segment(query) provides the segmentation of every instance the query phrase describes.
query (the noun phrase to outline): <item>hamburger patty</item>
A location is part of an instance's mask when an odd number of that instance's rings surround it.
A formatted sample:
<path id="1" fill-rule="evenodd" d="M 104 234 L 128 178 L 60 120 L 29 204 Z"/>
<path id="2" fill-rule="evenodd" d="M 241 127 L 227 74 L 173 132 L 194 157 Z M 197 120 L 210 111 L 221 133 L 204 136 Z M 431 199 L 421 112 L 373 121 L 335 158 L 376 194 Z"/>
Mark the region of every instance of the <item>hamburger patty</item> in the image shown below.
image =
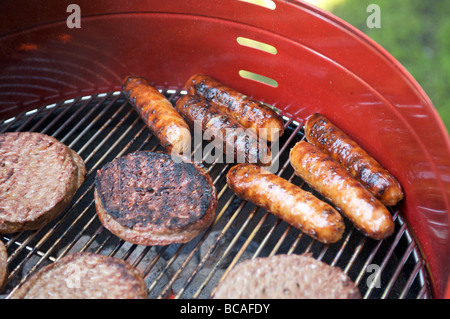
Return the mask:
<path id="1" fill-rule="evenodd" d="M 11 298 L 16 299 L 142 299 L 147 298 L 147 293 L 144 279 L 141 274 L 128 263 L 121 259 L 83 252 L 85 253 L 76 253 L 68 255 L 50 265 L 44 267 L 31 277 L 12 294 Z"/>
<path id="2" fill-rule="evenodd" d="M 173 161 L 170 155 L 156 152 L 140 151 L 116 159 L 108 163 L 97 172 L 95 183 L 95 202 L 98 215 L 103 225 L 114 234 L 120 238 L 136 244 L 149 245 L 164 245 L 175 243 L 187 242 L 209 226 L 214 218 L 217 201 L 215 188 L 208 174 L 192 163 Z"/>
<path id="3" fill-rule="evenodd" d="M 39 228 L 52 220 L 65 209 L 84 180 L 86 172 L 83 160 L 71 149 L 54 138 L 40 133 L 28 132 L 14 132 L 0 134 L 0 233 L 11 233 L 26 230 Z"/>
<path id="4" fill-rule="evenodd" d="M 1 293 L 2 289 L 4 282 L 5 282 L 8 271 L 7 268 L 7 251 L 5 246 L 1 240 L 0 243 L 0 291 Z"/>
<path id="5" fill-rule="evenodd" d="M 214 299 L 356 299 L 361 298 L 359 290 L 344 272 L 339 268 L 328 265 L 305 254 L 303 255 L 277 255 L 247 260 L 234 267 L 222 282 L 218 286 L 214 295 Z"/>

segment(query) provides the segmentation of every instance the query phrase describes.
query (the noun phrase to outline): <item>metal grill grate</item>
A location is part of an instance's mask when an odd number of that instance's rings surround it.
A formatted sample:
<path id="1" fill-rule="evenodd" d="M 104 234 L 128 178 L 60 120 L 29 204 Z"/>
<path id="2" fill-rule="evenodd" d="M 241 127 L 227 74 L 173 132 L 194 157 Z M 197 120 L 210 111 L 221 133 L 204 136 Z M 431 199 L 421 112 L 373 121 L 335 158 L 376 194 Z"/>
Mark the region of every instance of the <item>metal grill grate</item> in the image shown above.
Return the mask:
<path id="1" fill-rule="evenodd" d="M 11 131 L 35 131 L 53 136 L 76 151 L 85 161 L 88 172 L 86 179 L 68 208 L 53 222 L 38 230 L 0 236 L 7 246 L 9 275 L 3 297 L 7 297 L 19 283 L 25 280 L 39 268 L 56 260 L 70 252 L 87 251 L 118 257 L 127 260 L 145 275 L 150 298 L 208 298 L 214 291 L 217 284 L 236 263 L 246 259 L 284 253 L 300 254 L 308 251 L 317 259 L 341 268 L 354 280 L 365 298 L 430 298 L 431 294 L 427 280 L 427 275 L 418 249 L 399 211 L 395 209 L 390 211 L 395 216 L 396 230 L 394 235 L 384 241 L 376 241 L 362 235 L 347 221 L 343 239 L 334 244 L 326 245 L 312 239 L 264 210 L 242 200 L 231 192 L 226 184 L 225 177 L 230 165 L 219 163 L 205 164 L 215 184 L 218 195 L 218 205 L 215 219 L 211 227 L 189 243 L 150 247 L 134 245 L 119 239 L 103 228 L 96 214 L 93 194 L 95 171 L 116 157 L 138 150 L 162 150 L 158 143 L 120 92 L 111 92 L 64 101 L 21 114 L 0 124 L 0 132 Z M 285 119 L 286 133 L 280 138 L 280 151 L 275 160 L 279 162 L 277 174 L 307 189 L 299 177 L 295 176 L 289 162 L 289 151 L 294 144 L 303 138 L 302 126 L 290 119 Z M 184 92 L 165 90 L 163 92 L 172 103 Z"/>

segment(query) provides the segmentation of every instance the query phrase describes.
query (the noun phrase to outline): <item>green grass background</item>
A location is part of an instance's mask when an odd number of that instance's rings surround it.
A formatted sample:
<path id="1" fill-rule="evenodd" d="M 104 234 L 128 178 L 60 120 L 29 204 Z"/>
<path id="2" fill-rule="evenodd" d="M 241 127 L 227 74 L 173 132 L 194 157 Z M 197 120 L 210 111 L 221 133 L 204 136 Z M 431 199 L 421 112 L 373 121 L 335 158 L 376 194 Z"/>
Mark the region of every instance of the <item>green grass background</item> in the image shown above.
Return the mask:
<path id="1" fill-rule="evenodd" d="M 450 131 L 450 0 L 344 0 L 338 1 L 334 0 L 322 0 L 322 7 L 351 24 L 366 34 L 382 46 L 391 54 L 406 68 L 422 87 L 430 98 L 438 111 L 448 131 Z M 365 22 L 370 13 L 365 12 L 369 4 L 376 4 L 380 7 L 381 17 L 381 27 L 370 29 Z"/>

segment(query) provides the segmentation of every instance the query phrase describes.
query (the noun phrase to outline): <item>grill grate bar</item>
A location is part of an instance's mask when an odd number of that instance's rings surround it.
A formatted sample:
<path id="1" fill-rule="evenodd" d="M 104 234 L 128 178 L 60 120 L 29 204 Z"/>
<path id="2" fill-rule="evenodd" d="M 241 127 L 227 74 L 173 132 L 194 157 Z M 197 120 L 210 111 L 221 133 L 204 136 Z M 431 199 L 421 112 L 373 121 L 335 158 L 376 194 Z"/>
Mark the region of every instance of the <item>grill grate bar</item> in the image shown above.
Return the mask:
<path id="1" fill-rule="evenodd" d="M 59 109 L 63 103 L 63 101 L 61 101 L 57 103 L 52 107 L 50 108 L 49 109 L 47 105 L 45 108 L 45 115 L 30 128 L 29 131 L 37 131 L 37 128 L 41 126 L 42 124 L 43 123 L 53 115 L 54 111 Z M 17 131 L 20 131 L 18 128 Z"/>
<path id="2" fill-rule="evenodd" d="M 384 299 L 388 296 L 392 289 L 396 279 L 399 276 L 403 266 L 413 250 L 413 246 L 410 245 L 404 253 L 403 257 L 399 262 L 398 266 L 395 270 L 389 282 L 386 286 L 384 291 L 382 295 L 383 300 Z"/>
<path id="3" fill-rule="evenodd" d="M 2 125 L 6 125 L 0 130 L 0 133 L 6 132 L 7 131 L 16 124 L 19 123 L 26 114 L 28 112 L 23 112 L 13 118 L 5 120 Z"/>
<path id="4" fill-rule="evenodd" d="M 127 105 L 124 102 L 117 110 L 100 128 L 100 129 L 96 131 L 88 141 L 80 148 L 79 153 L 83 153 L 99 135 L 116 117 L 124 108 Z M 91 152 L 88 155 L 85 160 L 86 162 L 90 160 L 106 142 L 108 138 L 114 134 L 116 130 L 111 130 L 105 138 L 103 138 L 101 142 L 97 144 L 96 148 Z M 106 107 L 86 128 L 84 131 L 90 130 L 91 125 L 97 122 L 100 117 L 110 108 Z M 131 114 L 132 110 L 129 110 L 127 114 L 121 119 L 116 128 L 126 120 Z M 70 146 L 73 146 L 77 140 L 74 140 Z M 137 123 L 137 119 L 133 123 L 133 124 Z M 113 105 L 112 103 L 107 106 Z"/>
<path id="5" fill-rule="evenodd" d="M 239 238 L 245 228 L 253 217 L 256 212 L 255 208 L 250 214 L 246 221 L 244 221 L 240 229 L 236 234 L 231 242 L 229 246 L 224 252 L 222 258 L 215 265 L 219 265 L 221 261 L 228 253 L 229 249 L 234 246 L 235 243 Z M 179 298 L 184 291 L 186 287 L 191 283 L 197 273 L 205 263 L 207 258 L 209 257 L 213 250 L 211 248 L 208 252 L 199 263 L 195 270 L 192 274 L 188 279 L 186 285 L 183 286 L 175 297 L 175 298 Z M 213 269 L 202 284 L 194 295 L 194 298 L 198 297 L 198 296 L 207 283 L 211 278 L 215 270 Z M 226 231 L 230 228 L 226 226 L 218 237 L 216 238 L 214 246 L 221 240 Z M 285 149 L 288 143 L 285 143 L 278 154 L 277 153 L 273 159 L 274 163 L 279 160 L 279 156 Z M 236 211 L 236 214 L 240 212 L 245 204 L 244 200 L 242 204 Z M 222 212 L 226 210 L 231 203 L 229 200 L 226 205 L 223 207 Z M 286 127 L 290 124 L 292 120 L 288 120 L 284 127 Z M 246 242 L 250 242 L 248 241 L 253 237 L 250 235 Z M 223 189 L 224 191 L 227 187 L 226 183 Z M 296 133 L 300 128 L 299 126 L 294 133 Z M 241 254 L 239 251 L 236 256 L 240 256 Z M 294 135 L 290 136 L 289 141 L 291 140 Z M 245 243 L 243 247 L 247 246 Z M 237 214 L 233 215 L 237 217 Z M 227 225 L 231 225 L 229 222 Z"/>
<path id="6" fill-rule="evenodd" d="M 430 293 L 428 287 L 426 285 L 422 285 L 420 289 L 419 293 L 418 293 L 416 298 L 419 299 L 429 299 Z"/>
<path id="7" fill-rule="evenodd" d="M 380 271 L 376 271 L 374 279 L 369 285 L 368 283 L 368 289 L 365 296 L 367 299 L 368 297 L 374 288 L 379 277 L 386 266 L 388 261 L 392 254 L 395 247 L 395 246 L 396 245 L 392 244 L 389 249 L 384 258 L 380 266 Z M 406 227 L 407 226 L 403 225 L 401 230 L 396 234 L 394 243 L 398 243 L 398 242 L 406 228 Z"/>
<path id="8" fill-rule="evenodd" d="M 98 120 L 103 114 L 113 106 L 117 99 L 117 98 L 107 104 L 99 114 L 98 116 L 91 121 L 89 121 L 84 130 L 79 134 L 71 142 L 68 146 L 71 148 L 76 144 L 81 137 L 85 135 L 85 134 Z M 97 102 L 94 107 L 92 107 L 84 117 L 85 119 L 88 118 L 98 110 L 100 106 L 102 106 L 104 102 L 110 95 L 109 94 L 102 97 L 98 104 Z M 72 135 L 76 130 L 80 128 L 84 121 L 80 121 L 75 124 L 72 128 L 61 140 L 64 144 L 68 137 Z M 89 104 L 84 102 L 83 106 L 78 109 L 74 114 L 75 116 L 83 110 Z M 78 150 L 81 154 L 82 149 Z M 87 143 L 83 146 L 85 147 Z M 88 100 L 85 101 L 88 102 Z M 57 134 L 57 132 L 54 133 Z"/>
<path id="9" fill-rule="evenodd" d="M 101 225 L 96 214 L 93 196 L 95 171 L 107 162 L 115 158 L 137 150 L 162 150 L 158 143 L 120 92 L 110 92 L 60 102 L 21 114 L 0 124 L 0 131 L 37 131 L 54 136 L 75 150 L 83 157 L 88 171 L 84 183 L 68 208 L 53 222 L 41 229 L 3 236 L 9 253 L 8 264 L 10 270 L 6 292 L 10 295 L 17 286 L 42 266 L 75 251 L 90 251 L 125 259 L 141 271 L 146 278 L 149 296 L 153 298 L 208 298 L 214 291 L 216 286 L 239 261 L 282 253 L 293 254 L 310 253 L 316 258 L 334 266 L 341 267 L 359 287 L 365 298 L 429 298 L 430 294 L 425 269 L 421 261 L 420 252 L 398 210 L 391 211 L 396 223 L 395 236 L 384 241 L 375 241 L 362 235 L 349 222 L 342 240 L 332 245 L 323 244 L 313 239 L 264 210 L 237 197 L 228 187 L 225 181 L 226 174 L 231 165 L 220 163 L 217 158 L 212 164 L 205 163 L 206 153 L 201 163 L 210 174 L 218 193 L 218 205 L 214 221 L 206 231 L 189 243 L 164 246 L 141 246 L 128 243 L 114 236 Z M 273 160 L 273 165 L 280 165 L 276 174 L 309 191 L 309 187 L 293 173 L 288 156 L 290 148 L 304 137 L 302 125 L 285 117 L 285 133 L 280 140 L 279 151 Z M 185 92 L 161 90 L 173 104 Z M 370 278 L 370 265 L 376 265 L 379 272 Z M 197 145 L 192 154 L 203 145 Z M 381 289 L 377 285 L 379 278 L 381 283 Z"/>
<path id="10" fill-rule="evenodd" d="M 28 116 L 26 121 L 16 130 L 19 131 L 23 130 L 24 127 L 35 118 L 35 116 L 45 108 L 45 106 L 41 106 L 41 107 L 34 111 L 31 111 L 31 116 Z M 25 112 L 25 114 L 30 114 L 29 112 Z"/>
<path id="11" fill-rule="evenodd" d="M 50 134 L 48 133 L 50 129 L 51 128 L 57 124 L 55 123 L 59 123 L 59 120 L 63 118 L 72 106 L 77 104 L 76 103 L 80 100 L 80 98 L 76 98 L 72 103 L 69 103 L 63 102 L 62 112 L 59 113 L 55 118 L 51 120 L 51 122 L 47 124 L 47 126 L 43 128 L 40 132 L 46 134 L 53 135 L 51 136 L 56 136 L 56 134 Z M 69 120 L 64 121 L 64 123 L 66 123 L 70 122 L 70 118 Z M 89 102 L 85 101 L 84 105 L 85 105 Z"/>
<path id="12" fill-rule="evenodd" d="M 52 133 L 53 136 L 57 136 L 67 127 L 69 127 L 69 124 L 74 121 L 74 120 L 87 106 L 89 101 L 85 100 L 83 104 L 79 107 L 77 109 L 62 125 L 58 126 L 57 130 Z M 60 141 L 64 143 L 66 143 L 67 140 L 73 133 L 81 124 L 84 124 L 85 120 L 81 121 L 83 122 L 79 122 L 73 126 L 71 131 L 64 135 L 66 136 L 61 137 Z M 104 98 L 103 98 L 82 118 L 87 119 L 90 114 L 96 110 L 99 106 L 103 104 L 104 100 Z M 54 126 L 56 122 L 52 121 L 50 126 Z M 70 108 L 66 108 L 65 111 L 67 112 Z M 43 134 L 47 131 L 42 131 Z M 67 146 L 72 147 L 70 144 Z M 79 134 L 82 135 L 83 133 Z M 62 114 L 66 112 L 61 113 Z"/>
<path id="13" fill-rule="evenodd" d="M 421 276 L 421 273 L 420 275 L 422 264 L 419 262 L 415 264 L 414 268 L 409 277 L 407 282 L 404 287 L 399 296 L 399 299 L 405 299 L 407 295 L 409 287 L 411 287 L 412 286 L 415 279 L 419 276 Z M 424 279 L 421 278 L 419 279 L 423 284 L 424 280 Z"/>

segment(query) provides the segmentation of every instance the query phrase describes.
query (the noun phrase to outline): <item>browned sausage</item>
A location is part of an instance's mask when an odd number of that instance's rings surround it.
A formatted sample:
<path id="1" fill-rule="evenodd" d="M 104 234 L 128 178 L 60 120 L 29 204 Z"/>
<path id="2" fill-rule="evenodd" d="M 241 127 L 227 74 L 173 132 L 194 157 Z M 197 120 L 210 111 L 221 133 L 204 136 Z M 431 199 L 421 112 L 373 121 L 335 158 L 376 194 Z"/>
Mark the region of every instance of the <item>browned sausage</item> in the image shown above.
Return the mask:
<path id="1" fill-rule="evenodd" d="M 222 113 L 218 110 L 208 101 L 200 96 L 186 95 L 176 101 L 176 109 L 186 120 L 193 129 L 194 121 L 200 121 L 203 131 L 209 130 L 213 139 L 220 138 L 223 154 L 233 154 L 230 156 L 239 162 L 261 164 L 271 164 L 271 153 L 265 141 L 258 141 L 256 134 L 242 126 L 234 119 L 227 115 Z"/>
<path id="2" fill-rule="evenodd" d="M 219 110 L 233 117 L 242 125 L 253 130 L 260 137 L 272 142 L 284 133 L 284 129 L 282 117 L 276 113 L 273 109 L 258 101 L 246 96 L 232 88 L 228 87 L 216 80 L 204 74 L 194 74 L 187 82 L 185 87 L 188 93 L 192 95 L 199 95 L 214 103 Z"/>
<path id="3" fill-rule="evenodd" d="M 398 181 L 372 157 L 353 140 L 323 115 L 316 113 L 309 117 L 305 124 L 305 132 L 307 140 L 318 147 L 337 161 L 349 171 L 352 176 L 358 180 L 376 197 L 383 203 L 388 206 L 394 205 L 404 197 L 403 193 L 400 185 Z"/>
<path id="4" fill-rule="evenodd" d="M 169 152 L 173 152 L 179 154 L 190 151 L 191 137 L 189 127 L 180 114 L 179 115 L 170 102 L 155 88 L 150 85 L 145 78 L 130 76 L 124 79 L 122 90 L 145 123 L 156 137 L 159 139 L 161 145 Z"/>
<path id="5" fill-rule="evenodd" d="M 249 164 L 238 164 L 230 169 L 227 175 L 227 184 L 238 196 L 263 208 L 295 227 L 314 238 L 324 243 L 333 243 L 337 241 L 341 238 L 345 228 L 342 216 L 330 205 L 320 200 L 309 192 L 303 190 L 298 186 L 293 184 L 288 181 L 257 166 Z"/>
<path id="6" fill-rule="evenodd" d="M 315 146 L 305 141 L 300 141 L 291 149 L 290 156 L 290 161 L 297 175 L 301 177 L 309 185 L 331 201 L 340 211 L 352 221 L 356 228 L 365 234 L 375 239 L 384 239 L 393 233 L 394 229 L 394 224 L 392 216 L 385 206 L 377 199 L 358 181 L 351 176 L 347 170 L 338 163 Z"/>

